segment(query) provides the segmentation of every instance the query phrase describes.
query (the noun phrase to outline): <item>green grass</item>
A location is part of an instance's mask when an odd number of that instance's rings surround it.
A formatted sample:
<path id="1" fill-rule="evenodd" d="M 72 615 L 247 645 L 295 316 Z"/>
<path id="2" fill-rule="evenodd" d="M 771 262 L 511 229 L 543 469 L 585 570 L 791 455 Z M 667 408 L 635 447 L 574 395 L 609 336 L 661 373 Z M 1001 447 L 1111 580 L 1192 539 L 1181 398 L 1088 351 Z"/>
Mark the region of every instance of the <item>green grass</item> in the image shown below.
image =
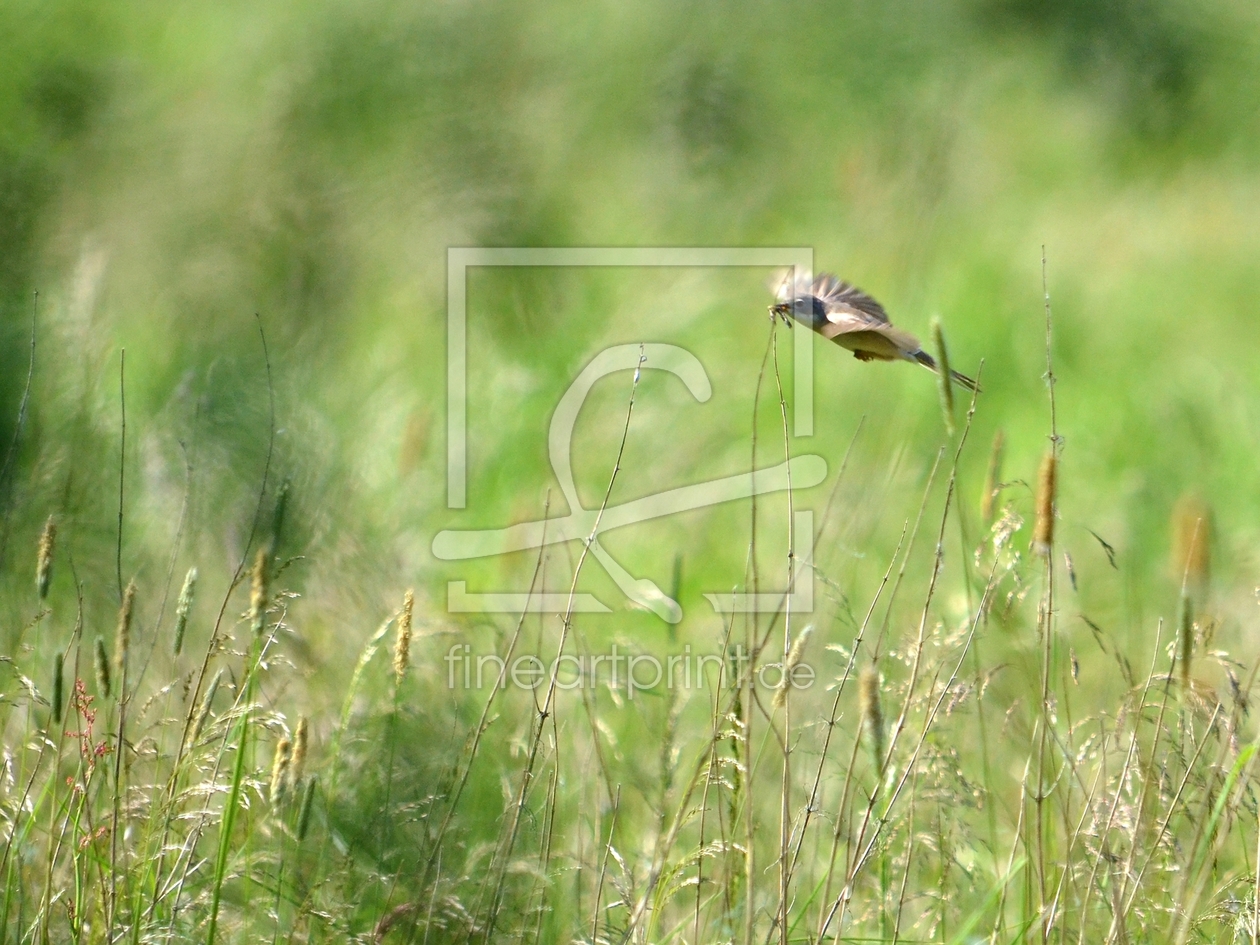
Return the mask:
<path id="1" fill-rule="evenodd" d="M 53 607 L 30 591 L 34 617 L 10 667 L 21 688 L 4 703 L 10 750 L 2 925 L 17 940 L 422 940 L 815 941 L 1211 940 L 1249 936 L 1255 905 L 1254 737 L 1246 720 L 1256 661 L 1226 652 L 1205 554 L 1189 554 L 1181 639 L 1172 623 L 1157 621 L 1134 647 L 1080 613 L 1081 587 L 1116 580 L 1128 563 L 1071 563 L 1057 537 L 1055 479 L 1035 483 L 1036 501 L 1000 471 L 991 537 L 959 477 L 983 394 L 953 437 L 944 435 L 921 501 L 910 501 L 896 549 L 877 563 L 883 579 L 843 591 L 824 562 L 847 504 L 828 505 L 816 550 L 824 602 L 813 613 L 730 619 L 708 643 L 728 669 L 703 689 L 600 683 L 575 690 L 557 677 L 536 690 L 448 687 L 444 659 L 452 640 L 504 655 L 591 652 L 595 622 L 580 616 L 523 616 L 489 636 L 431 610 L 416 612 L 408 659 L 387 660 L 396 612 L 367 639 L 342 697 L 314 677 L 303 685 L 301 625 L 310 606 L 285 585 L 302 561 L 275 555 L 286 535 L 260 529 L 219 602 L 190 599 L 188 636 L 205 648 L 173 655 L 175 618 L 146 623 L 157 604 L 141 592 L 92 690 L 84 639 L 86 598 L 66 548 L 43 539 L 39 563 Z M 787 540 L 803 553 L 812 536 L 788 536 L 781 508 L 793 495 L 760 500 L 756 587 L 782 581 Z M 760 383 L 762 463 L 781 447 L 786 419 L 776 344 Z M 753 672 L 783 658 L 819 667 L 824 685 L 777 693 Z M 1179 541 L 1213 541 L 1201 504 L 1182 504 Z M 298 713 L 310 712 L 316 749 L 289 769 Z M 533 594 L 563 557 L 537 558 Z M 652 650 L 614 630 L 612 636 L 629 652 Z M 788 657 L 810 620 L 815 639 Z M 626 444 L 643 430 L 626 414 Z M 49 667 L 69 672 L 61 685 L 45 677 Z M 55 709 L 45 694 L 72 691 Z"/>
<path id="2" fill-rule="evenodd" d="M 1255 941 L 1258 844 L 1254 728 L 1257 401 L 1252 308 L 1260 293 L 1256 93 L 1260 22 L 1248 4 L 989 2 L 601 8 L 559 3 L 109 6 L 76 0 L 0 10 L 0 430 L 0 923 L 5 941 L 817 941 Z M 860 364 L 833 345 L 815 344 L 815 435 L 785 436 L 796 398 L 789 334 L 767 335 L 765 270 L 475 269 L 469 273 L 469 508 L 446 508 L 446 247 L 461 246 L 813 246 L 818 267 L 857 281 L 925 342 L 938 318 L 954 369 L 984 376 L 973 416 L 958 390 L 950 435 L 932 377 L 906 365 Z M 813 453 L 829 465 L 821 486 L 677 515 L 601 535 L 600 545 L 631 574 L 678 593 L 680 625 L 632 607 L 581 542 L 460 563 L 433 557 L 434 534 L 567 515 L 546 450 L 551 411 L 581 368 L 608 345 L 679 344 L 703 362 L 714 396 L 702 405 L 662 371 L 643 371 L 627 426 L 628 370 L 595 386 L 574 430 L 573 469 L 582 504 L 591 509 Z M 474 655 L 713 654 L 731 673 L 706 689 L 549 688 L 448 688 L 446 656 L 465 644 Z M 789 531 L 789 507 L 814 511 L 814 611 L 724 619 L 703 595 L 782 590 L 810 536 Z M 472 592 L 593 593 L 612 613 L 448 613 L 448 581 Z M 815 686 L 780 697 L 741 671 L 735 648 L 780 662 L 806 627 Z M 1053 540 L 1036 550 L 1038 468 L 1053 447 L 1058 467 Z M 305 717 L 311 736 L 304 771 L 271 787 L 273 757 Z M 409 668 L 399 675 L 389 659 L 406 589 L 416 589 Z M 1047 397 L 1042 247 L 1053 308 L 1054 412 Z M 35 561 L 48 517 L 58 526 L 42 591 Z M 988 514 L 982 496 L 998 431 L 1006 444 Z M 115 634 L 124 585 L 138 587 L 129 633 Z M 126 438 L 119 397 L 120 348 L 126 348 Z M 1210 554 L 1184 566 L 1197 527 Z M 200 579 L 186 607 L 179 582 L 195 566 Z M 250 574 L 261 548 L 266 589 Z M 112 678 L 97 678 L 97 640 Z"/>

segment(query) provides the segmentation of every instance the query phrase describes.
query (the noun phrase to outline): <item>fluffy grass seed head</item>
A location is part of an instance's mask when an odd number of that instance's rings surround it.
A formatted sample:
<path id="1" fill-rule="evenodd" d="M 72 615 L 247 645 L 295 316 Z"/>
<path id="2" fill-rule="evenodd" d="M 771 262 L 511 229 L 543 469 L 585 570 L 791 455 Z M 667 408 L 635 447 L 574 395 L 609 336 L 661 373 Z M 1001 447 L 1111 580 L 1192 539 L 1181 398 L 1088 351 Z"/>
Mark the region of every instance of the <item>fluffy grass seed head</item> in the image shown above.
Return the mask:
<path id="1" fill-rule="evenodd" d="M 124 592 L 116 629 L 114 658 L 117 671 L 121 678 L 127 660 L 130 642 L 130 635 L 136 590 L 135 583 L 133 579 L 128 584 Z"/>
<path id="2" fill-rule="evenodd" d="M 196 567 L 192 567 L 188 571 L 177 602 L 176 617 L 173 640 L 173 653 L 177 657 L 181 652 L 188 619 L 193 604 L 198 576 L 198 571 Z"/>
<path id="3" fill-rule="evenodd" d="M 189 736 L 189 745 L 195 744 L 211 712 L 214 699 L 224 676 L 224 669 L 220 668 L 212 679 L 207 688 Z"/>
<path id="4" fill-rule="evenodd" d="M 414 591 L 409 589 L 405 594 L 402 610 L 399 616 L 393 656 L 393 669 L 397 682 L 401 683 L 409 666 L 414 602 Z"/>
<path id="5" fill-rule="evenodd" d="M 273 804 L 279 802 L 283 797 L 287 784 L 287 780 L 291 765 L 292 743 L 288 738 L 282 738 L 277 744 L 274 756 L 270 784 L 270 797 Z"/>
<path id="6" fill-rule="evenodd" d="M 62 720 L 62 709 L 64 701 L 63 679 L 64 669 L 64 654 L 58 651 L 54 656 L 54 661 L 52 685 L 52 719 L 54 723 L 59 725 Z"/>
<path id="7" fill-rule="evenodd" d="M 1005 437 L 1004 430 L 998 429 L 994 436 L 984 488 L 981 498 L 981 517 L 986 526 L 991 524 L 994 520 L 996 503 L 1001 487 L 1002 466 L 1004 457 L 1005 443 Z"/>
<path id="8" fill-rule="evenodd" d="M 303 715 L 298 721 L 294 731 L 291 761 L 288 772 L 288 784 L 291 789 L 296 789 L 302 780 L 308 745 L 308 719 Z"/>
<path id="9" fill-rule="evenodd" d="M 885 728 L 880 695 L 880 677 L 877 667 L 872 664 L 864 667 L 859 678 L 859 692 L 861 717 L 876 772 L 882 776 L 885 757 Z"/>
<path id="10" fill-rule="evenodd" d="M 269 556 L 266 548 L 259 548 L 256 555 L 252 571 L 249 619 L 255 636 L 261 636 L 265 624 L 269 587 Z"/>
<path id="11" fill-rule="evenodd" d="M 54 518 L 50 515 L 45 524 L 39 540 L 37 560 L 37 587 L 40 600 L 46 599 L 50 584 L 57 529 Z"/>
<path id="12" fill-rule="evenodd" d="M 94 663 L 98 692 L 104 697 L 109 697 L 111 693 L 111 684 L 110 663 L 107 651 L 103 641 L 98 635 L 95 640 L 94 653 Z"/>
<path id="13" fill-rule="evenodd" d="M 800 663 L 814 626 L 810 624 L 800 631 L 793 642 L 784 662 L 782 675 L 773 700 L 774 709 L 781 708 L 786 702 L 787 695 L 791 682 L 793 672 Z"/>
<path id="14" fill-rule="evenodd" d="M 1049 554 L 1053 545 L 1055 521 L 1055 504 L 1057 485 L 1057 458 L 1052 450 L 1046 454 L 1040 467 L 1036 497 L 1036 512 L 1033 548 L 1036 553 L 1044 556 Z"/>

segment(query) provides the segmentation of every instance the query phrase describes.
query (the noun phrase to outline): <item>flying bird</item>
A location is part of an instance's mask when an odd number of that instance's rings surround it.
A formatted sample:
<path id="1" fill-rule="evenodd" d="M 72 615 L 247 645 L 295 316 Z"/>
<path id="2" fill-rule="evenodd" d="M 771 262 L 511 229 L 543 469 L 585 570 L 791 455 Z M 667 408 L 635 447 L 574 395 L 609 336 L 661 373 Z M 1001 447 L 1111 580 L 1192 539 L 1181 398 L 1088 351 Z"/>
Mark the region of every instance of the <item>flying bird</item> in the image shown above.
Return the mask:
<path id="1" fill-rule="evenodd" d="M 811 282 L 807 273 L 793 281 L 790 272 L 776 279 L 775 292 L 777 302 L 770 306 L 771 317 L 779 316 L 789 325 L 791 316 L 826 338 L 853 352 L 856 358 L 863 361 L 880 360 L 886 361 L 905 360 L 916 362 L 935 372 L 938 368 L 935 359 L 922 349 L 920 342 L 911 334 L 892 325 L 881 304 L 855 286 L 827 273 L 821 274 Z M 953 381 L 968 390 L 975 391 L 978 387 L 973 379 L 951 369 L 950 374 Z"/>

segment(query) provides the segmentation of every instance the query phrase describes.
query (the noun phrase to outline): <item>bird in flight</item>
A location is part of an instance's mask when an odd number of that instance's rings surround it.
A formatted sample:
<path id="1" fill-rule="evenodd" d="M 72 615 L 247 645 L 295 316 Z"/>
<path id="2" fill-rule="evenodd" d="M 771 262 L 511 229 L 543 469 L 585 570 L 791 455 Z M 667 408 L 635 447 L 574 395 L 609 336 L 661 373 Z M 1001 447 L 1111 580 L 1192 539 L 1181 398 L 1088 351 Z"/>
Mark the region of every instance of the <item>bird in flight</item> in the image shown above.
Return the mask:
<path id="1" fill-rule="evenodd" d="M 855 286 L 825 272 L 811 281 L 807 273 L 793 281 L 789 271 L 775 281 L 776 303 L 770 306 L 771 317 L 779 316 L 789 325 L 791 316 L 826 338 L 853 352 L 856 358 L 863 361 L 880 360 L 886 361 L 905 360 L 916 362 L 935 372 L 938 368 L 935 359 L 922 349 L 920 342 L 911 334 L 892 325 L 881 304 Z M 978 387 L 973 379 L 952 369 L 950 374 L 953 381 L 968 390 L 975 391 Z"/>

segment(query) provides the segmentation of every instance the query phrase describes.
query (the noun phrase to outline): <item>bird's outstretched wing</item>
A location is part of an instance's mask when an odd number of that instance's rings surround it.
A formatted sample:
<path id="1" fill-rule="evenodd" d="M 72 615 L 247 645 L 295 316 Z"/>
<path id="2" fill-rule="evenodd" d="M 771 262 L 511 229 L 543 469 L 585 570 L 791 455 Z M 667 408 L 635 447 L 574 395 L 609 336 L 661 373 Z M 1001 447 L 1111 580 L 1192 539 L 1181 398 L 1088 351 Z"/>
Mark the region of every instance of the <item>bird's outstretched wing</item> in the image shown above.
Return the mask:
<path id="1" fill-rule="evenodd" d="M 838 278 L 831 274 L 823 273 L 813 282 L 811 293 L 822 301 L 830 320 L 838 323 L 844 316 L 855 317 L 865 327 L 871 327 L 872 323 L 887 325 L 890 320 L 880 303 L 855 286 Z"/>
<path id="2" fill-rule="evenodd" d="M 862 360 L 893 360 L 912 357 L 912 353 L 919 348 L 919 342 L 914 336 L 892 325 L 880 303 L 855 286 L 825 272 L 813 282 L 810 292 L 821 303 L 826 316 L 826 322 L 817 329 L 823 336 L 853 351 Z"/>

